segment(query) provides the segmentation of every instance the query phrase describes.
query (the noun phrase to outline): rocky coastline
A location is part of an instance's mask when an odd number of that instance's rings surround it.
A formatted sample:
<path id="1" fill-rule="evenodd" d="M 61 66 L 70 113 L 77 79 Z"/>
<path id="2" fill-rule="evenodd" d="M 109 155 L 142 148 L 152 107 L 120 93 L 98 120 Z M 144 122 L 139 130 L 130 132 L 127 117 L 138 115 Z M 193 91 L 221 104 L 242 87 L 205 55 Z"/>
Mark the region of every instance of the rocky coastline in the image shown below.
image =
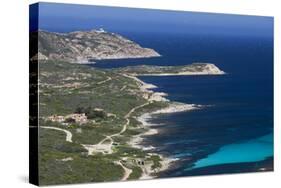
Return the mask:
<path id="1" fill-rule="evenodd" d="M 170 158 L 157 153 L 153 153 L 154 146 L 146 146 L 142 145 L 143 137 L 158 134 L 158 130 L 152 126 L 154 125 L 148 121 L 155 115 L 181 112 L 194 110 L 199 109 L 203 107 L 202 105 L 191 104 L 187 104 L 178 102 L 172 102 L 164 96 L 168 96 L 168 94 L 160 92 L 155 92 L 150 89 L 156 88 L 158 87 L 152 84 L 146 83 L 134 76 L 128 75 L 124 75 L 133 79 L 138 82 L 140 90 L 145 93 L 148 93 L 150 97 L 146 99 L 151 102 L 154 101 L 160 101 L 169 103 L 167 107 L 161 108 L 151 112 L 143 113 L 135 119 L 140 122 L 142 127 L 146 129 L 146 131 L 140 134 L 133 136 L 133 138 L 127 143 L 132 147 L 144 150 L 145 151 L 151 151 L 150 155 L 158 155 L 161 160 L 161 168 L 151 170 L 150 166 L 143 166 L 143 173 L 140 179 L 152 179 L 156 177 L 158 172 L 164 171 L 168 169 L 172 166 L 173 162 L 179 160 L 175 158 Z M 147 95 L 144 94 L 145 99 Z"/>

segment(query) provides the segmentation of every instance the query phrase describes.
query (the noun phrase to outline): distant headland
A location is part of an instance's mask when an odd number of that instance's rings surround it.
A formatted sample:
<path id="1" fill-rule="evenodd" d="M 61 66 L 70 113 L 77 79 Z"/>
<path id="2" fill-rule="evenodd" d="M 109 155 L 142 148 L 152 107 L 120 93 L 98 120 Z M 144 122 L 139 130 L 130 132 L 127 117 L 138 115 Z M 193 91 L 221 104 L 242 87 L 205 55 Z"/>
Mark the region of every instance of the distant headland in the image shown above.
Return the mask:
<path id="1" fill-rule="evenodd" d="M 85 31 L 78 31 L 67 33 L 62 33 L 50 32 L 41 30 L 32 33 L 30 38 L 31 42 L 37 42 L 38 37 L 38 52 L 33 52 L 32 60 L 36 59 L 41 60 L 60 60 L 69 62 L 74 63 L 90 63 L 96 60 L 109 59 L 116 59 L 139 58 L 158 57 L 161 55 L 153 49 L 142 47 L 138 44 L 118 34 L 114 33 L 108 32 L 102 29 L 97 30 Z"/>

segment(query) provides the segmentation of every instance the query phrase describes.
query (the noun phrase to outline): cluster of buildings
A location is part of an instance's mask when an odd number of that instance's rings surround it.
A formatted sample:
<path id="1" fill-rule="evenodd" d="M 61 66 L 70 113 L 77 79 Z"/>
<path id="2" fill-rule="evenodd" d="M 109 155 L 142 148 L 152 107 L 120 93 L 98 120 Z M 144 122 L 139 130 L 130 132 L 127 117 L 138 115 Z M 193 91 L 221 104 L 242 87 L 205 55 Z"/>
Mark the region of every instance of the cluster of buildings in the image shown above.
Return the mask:
<path id="1" fill-rule="evenodd" d="M 149 160 L 147 160 L 144 158 L 133 158 L 123 157 L 121 161 L 122 163 L 127 165 L 130 166 L 134 166 L 136 165 L 142 167 L 142 166 L 151 165 L 153 164 L 153 161 Z"/>
<path id="2" fill-rule="evenodd" d="M 80 114 L 78 113 L 73 113 L 75 114 L 70 114 L 65 116 L 55 115 L 49 116 L 47 119 L 53 122 L 58 122 L 64 124 L 69 124 L 66 122 L 70 121 L 69 122 L 73 121 L 74 123 L 83 124 L 87 123 L 88 121 L 87 117 L 84 112 Z"/>
<path id="3" fill-rule="evenodd" d="M 63 125 L 68 125 L 72 123 L 76 123 L 80 125 L 88 123 L 90 121 L 94 123 L 96 123 L 96 121 L 90 118 L 89 119 L 85 113 L 72 113 L 74 114 L 64 115 L 66 116 L 60 115 L 53 115 L 46 118 L 46 120 L 50 120 L 49 121 L 61 123 Z M 105 113 L 106 117 L 116 118 L 116 114 L 109 113 Z M 94 111 L 99 112 L 104 112 L 104 110 L 99 108 L 94 108 Z"/>

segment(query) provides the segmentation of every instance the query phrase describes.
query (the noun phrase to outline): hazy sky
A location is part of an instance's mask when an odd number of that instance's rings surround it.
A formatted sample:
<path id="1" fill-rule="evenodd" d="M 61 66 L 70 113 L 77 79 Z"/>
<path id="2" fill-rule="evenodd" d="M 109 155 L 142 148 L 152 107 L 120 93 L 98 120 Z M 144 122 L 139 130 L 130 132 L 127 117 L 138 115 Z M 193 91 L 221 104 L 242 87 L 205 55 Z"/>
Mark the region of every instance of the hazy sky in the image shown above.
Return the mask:
<path id="1" fill-rule="evenodd" d="M 98 28 L 102 27 L 107 30 L 114 32 L 122 31 L 141 32 L 159 32 L 163 33 L 167 32 L 207 34 L 240 35 L 263 36 L 272 37 L 273 29 L 273 17 L 249 16 L 245 16 L 221 14 L 216 14 L 200 13 L 177 11 L 169 11 L 145 9 L 119 8 L 84 5 L 62 4 L 44 3 L 40 3 L 39 8 L 40 15 L 39 18 L 39 28 L 45 30 L 61 32 L 66 32 L 78 30 L 89 30 L 93 28 Z"/>

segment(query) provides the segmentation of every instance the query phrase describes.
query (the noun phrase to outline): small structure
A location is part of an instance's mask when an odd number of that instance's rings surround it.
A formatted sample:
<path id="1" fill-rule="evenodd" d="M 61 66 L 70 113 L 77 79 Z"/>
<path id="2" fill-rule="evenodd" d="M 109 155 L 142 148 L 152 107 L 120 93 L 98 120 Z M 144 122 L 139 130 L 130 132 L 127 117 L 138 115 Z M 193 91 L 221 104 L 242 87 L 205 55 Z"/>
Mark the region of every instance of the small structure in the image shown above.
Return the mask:
<path id="1" fill-rule="evenodd" d="M 151 171 L 152 167 L 152 166 L 154 163 L 153 161 L 145 158 L 137 158 L 123 157 L 120 162 L 125 165 L 129 168 L 134 168 L 136 166 L 140 167 L 143 171 Z"/>
<path id="2" fill-rule="evenodd" d="M 133 159 L 133 162 L 137 164 L 139 166 L 144 166 L 145 162 L 144 159 Z"/>
<path id="3" fill-rule="evenodd" d="M 48 119 L 49 120 L 53 122 L 57 122 L 61 123 L 65 121 L 65 117 L 64 116 L 52 115 L 53 116 L 49 116 Z"/>
<path id="4" fill-rule="evenodd" d="M 100 29 L 95 31 L 98 33 L 105 33 L 106 32 L 103 28 L 98 28 Z"/>
<path id="5" fill-rule="evenodd" d="M 80 114 L 78 113 L 74 113 L 76 114 L 71 114 L 66 116 L 65 118 L 67 119 L 70 118 L 76 121 L 75 122 L 75 123 L 84 124 L 88 122 L 87 115 L 86 117 L 85 113 Z"/>

